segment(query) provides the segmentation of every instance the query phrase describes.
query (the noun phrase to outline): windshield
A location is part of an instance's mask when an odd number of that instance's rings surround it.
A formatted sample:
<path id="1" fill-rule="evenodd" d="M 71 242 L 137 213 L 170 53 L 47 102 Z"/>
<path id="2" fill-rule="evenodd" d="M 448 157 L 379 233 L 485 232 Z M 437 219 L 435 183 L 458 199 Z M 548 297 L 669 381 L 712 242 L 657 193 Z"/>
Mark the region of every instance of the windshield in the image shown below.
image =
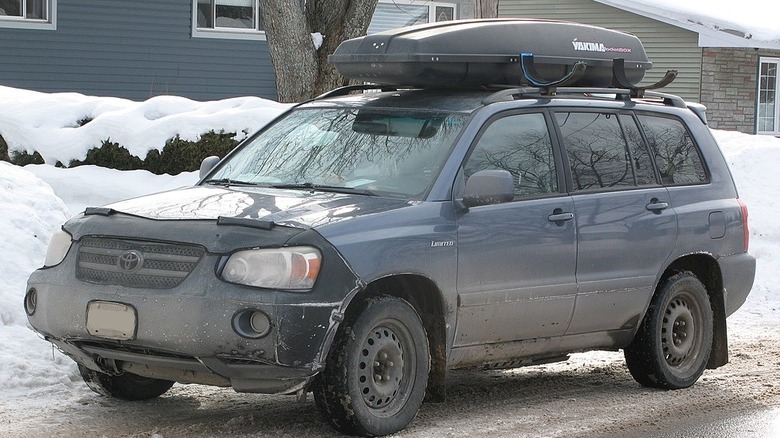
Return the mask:
<path id="1" fill-rule="evenodd" d="M 246 184 L 284 188 L 295 188 L 417 198 L 425 194 L 436 177 L 465 121 L 465 115 L 427 112 L 414 113 L 407 110 L 360 108 L 314 108 L 296 110 L 277 122 L 238 150 L 205 183 Z"/>

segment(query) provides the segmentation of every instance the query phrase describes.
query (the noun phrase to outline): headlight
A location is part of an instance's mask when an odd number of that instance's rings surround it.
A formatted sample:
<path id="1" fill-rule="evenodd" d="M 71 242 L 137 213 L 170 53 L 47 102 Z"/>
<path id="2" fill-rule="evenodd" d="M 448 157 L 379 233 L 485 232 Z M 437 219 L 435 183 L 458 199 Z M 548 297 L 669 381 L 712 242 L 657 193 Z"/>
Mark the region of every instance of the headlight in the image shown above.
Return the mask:
<path id="1" fill-rule="evenodd" d="M 221 273 L 223 279 L 230 282 L 265 288 L 280 289 L 308 289 L 312 288 L 320 270 L 321 262 L 321 254 L 316 248 L 308 247 L 291 247 L 287 248 L 261 249 L 239 251 L 230 256 Z"/>
<path id="2" fill-rule="evenodd" d="M 54 232 L 50 240 L 44 262 L 44 267 L 51 267 L 57 265 L 63 261 L 69 250 L 72 242 L 70 234 L 61 229 Z"/>

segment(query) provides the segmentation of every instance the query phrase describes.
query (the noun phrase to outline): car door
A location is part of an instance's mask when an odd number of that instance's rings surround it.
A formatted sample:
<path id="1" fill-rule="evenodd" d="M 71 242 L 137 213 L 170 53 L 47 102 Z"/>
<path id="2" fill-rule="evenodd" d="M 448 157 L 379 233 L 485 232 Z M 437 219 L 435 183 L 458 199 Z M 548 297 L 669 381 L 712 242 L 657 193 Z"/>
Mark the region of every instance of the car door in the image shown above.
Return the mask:
<path id="1" fill-rule="evenodd" d="M 576 243 L 572 198 L 558 190 L 564 184 L 559 170 L 562 157 L 554 151 L 549 131 L 550 116 L 542 112 L 504 114 L 489 122 L 478 137 L 463 167 L 465 179 L 480 170 L 506 170 L 514 179 L 515 197 L 509 202 L 471 207 L 457 219 L 458 247 L 458 270 L 457 279 L 458 301 L 456 334 L 453 346 L 457 347 L 563 335 L 572 313 L 576 291 L 575 272 Z"/>
<path id="2" fill-rule="evenodd" d="M 632 328 L 638 325 L 651 296 L 656 280 L 676 241 L 677 225 L 667 190 L 659 184 L 657 174 L 634 117 L 631 113 L 574 110 L 554 112 L 561 141 L 565 148 L 571 179 L 571 192 L 574 203 L 578 241 L 576 274 L 578 289 L 574 314 L 566 334 L 576 334 Z"/>

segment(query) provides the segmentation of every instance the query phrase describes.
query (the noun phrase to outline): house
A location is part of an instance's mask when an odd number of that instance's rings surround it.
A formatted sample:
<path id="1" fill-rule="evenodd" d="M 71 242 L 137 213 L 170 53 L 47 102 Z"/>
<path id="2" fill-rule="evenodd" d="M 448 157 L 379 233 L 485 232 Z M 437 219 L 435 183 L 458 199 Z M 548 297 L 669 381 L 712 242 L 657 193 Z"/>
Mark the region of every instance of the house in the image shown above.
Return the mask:
<path id="1" fill-rule="evenodd" d="M 743 0 L 739 3 L 695 0 L 679 1 L 667 0 L 522 0 L 500 0 L 499 17 L 523 17 L 575 21 L 633 33 L 643 41 L 654 68 L 646 76 L 645 82 L 650 83 L 658 79 L 669 69 L 679 70 L 679 77 L 663 90 L 706 105 L 711 128 L 780 136 L 780 26 L 770 4 L 756 0 Z"/>
<path id="2" fill-rule="evenodd" d="M 156 95 L 169 94 L 200 100 L 208 100 L 251 95 L 274 99 L 276 95 L 275 78 L 259 12 L 260 0 L 0 0 L 0 85 L 47 92 L 79 92 L 85 94 L 143 100 Z M 370 28 L 370 32 L 417 23 L 474 17 L 474 0 L 423 1 L 419 0 L 379 0 Z"/>

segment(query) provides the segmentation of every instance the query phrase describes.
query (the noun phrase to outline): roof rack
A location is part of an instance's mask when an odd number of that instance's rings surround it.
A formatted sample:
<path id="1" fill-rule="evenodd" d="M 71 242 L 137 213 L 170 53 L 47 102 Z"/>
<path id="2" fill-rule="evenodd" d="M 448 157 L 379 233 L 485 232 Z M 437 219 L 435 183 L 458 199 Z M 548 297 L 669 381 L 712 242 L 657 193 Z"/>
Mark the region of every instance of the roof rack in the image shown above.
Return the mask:
<path id="1" fill-rule="evenodd" d="M 552 98 L 561 95 L 581 95 L 604 94 L 615 95 L 615 100 L 624 101 L 629 101 L 633 98 L 649 98 L 660 99 L 664 105 L 680 108 L 687 108 L 685 101 L 679 96 L 658 92 L 642 90 L 641 96 L 637 96 L 636 89 L 628 88 L 596 87 L 520 87 L 500 90 L 486 97 L 481 103 L 487 104 L 527 97 Z"/>
<path id="2" fill-rule="evenodd" d="M 410 87 L 406 86 L 388 85 L 374 84 L 359 84 L 355 85 L 349 85 L 337 88 L 326 92 L 311 100 L 317 100 L 327 98 L 347 95 L 353 92 L 361 91 L 378 90 L 383 92 L 388 91 L 397 91 L 401 89 L 408 88 Z"/>

